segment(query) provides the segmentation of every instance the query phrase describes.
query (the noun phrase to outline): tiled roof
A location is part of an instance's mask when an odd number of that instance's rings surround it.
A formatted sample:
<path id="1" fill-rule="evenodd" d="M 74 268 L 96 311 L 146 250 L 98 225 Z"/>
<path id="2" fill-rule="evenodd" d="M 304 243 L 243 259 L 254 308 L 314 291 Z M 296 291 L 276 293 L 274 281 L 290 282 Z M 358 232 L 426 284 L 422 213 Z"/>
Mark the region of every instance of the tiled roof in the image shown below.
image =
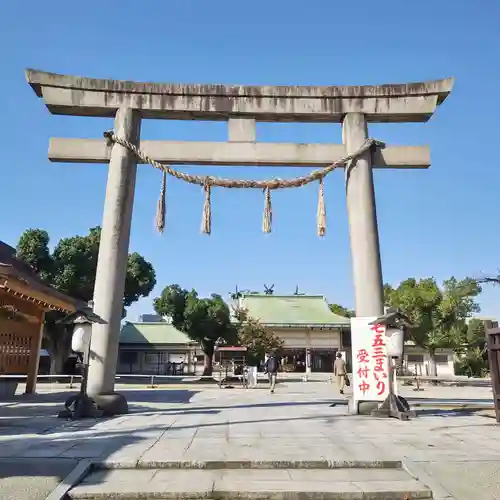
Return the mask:
<path id="1" fill-rule="evenodd" d="M 33 291 L 43 295 L 43 302 L 50 306 L 51 305 L 56 306 L 66 311 L 87 310 L 88 308 L 87 304 L 64 294 L 52 287 L 42 282 L 33 268 L 28 264 L 16 256 L 16 250 L 12 247 L 4 242 L 0 241 L 0 277 L 5 280 L 16 281 L 22 283 Z"/>
<path id="2" fill-rule="evenodd" d="M 164 322 L 144 323 L 140 322 L 134 323 L 130 322 L 126 322 L 121 329 L 119 341 L 122 344 L 187 344 L 192 342 L 186 334 L 178 330 L 171 324 Z"/>
<path id="3" fill-rule="evenodd" d="M 255 318 L 260 319 L 262 323 L 276 325 L 312 325 L 350 326 L 350 319 L 334 314 L 330 309 L 324 296 L 298 295 L 279 295 L 250 294 L 241 296 L 240 305 L 248 310 L 249 315 Z"/>

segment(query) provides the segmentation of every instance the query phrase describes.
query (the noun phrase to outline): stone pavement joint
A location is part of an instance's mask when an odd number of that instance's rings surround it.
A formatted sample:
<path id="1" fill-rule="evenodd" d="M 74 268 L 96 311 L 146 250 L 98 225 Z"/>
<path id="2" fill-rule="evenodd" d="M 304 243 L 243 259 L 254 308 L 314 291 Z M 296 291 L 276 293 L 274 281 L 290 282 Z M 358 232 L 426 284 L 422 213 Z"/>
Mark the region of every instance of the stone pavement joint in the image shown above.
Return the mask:
<path id="1" fill-rule="evenodd" d="M 52 491 L 44 500 L 62 500 L 67 498 L 67 494 L 70 489 L 77 484 L 79 484 L 82 480 L 84 478 L 91 473 L 92 467 L 92 463 L 88 460 L 81 460 L 76 466 Z"/>
<path id="2" fill-rule="evenodd" d="M 403 462 L 403 469 L 407 471 L 411 477 L 421 482 L 432 490 L 434 500 L 454 500 L 454 497 L 437 481 L 424 470 L 419 464 L 414 462 L 411 460 L 406 458 Z"/>
<path id="3" fill-rule="evenodd" d="M 253 470 L 173 470 L 157 469 L 128 471 L 120 470 L 94 472 L 68 493 L 71 500 L 92 500 L 109 499 L 126 500 L 149 499 L 180 500 L 208 498 L 222 500 L 232 500 L 236 498 L 278 500 L 399 500 L 432 499 L 432 491 L 401 469 L 359 469 L 350 468 L 322 470 L 307 469 Z"/>

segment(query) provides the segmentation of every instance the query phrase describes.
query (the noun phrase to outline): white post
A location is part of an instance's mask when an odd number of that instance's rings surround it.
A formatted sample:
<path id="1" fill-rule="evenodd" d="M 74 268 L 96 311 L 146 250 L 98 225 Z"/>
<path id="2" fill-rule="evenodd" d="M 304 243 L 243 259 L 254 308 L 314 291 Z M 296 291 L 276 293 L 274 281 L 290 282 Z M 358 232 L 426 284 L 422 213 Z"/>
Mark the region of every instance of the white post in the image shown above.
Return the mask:
<path id="1" fill-rule="evenodd" d="M 94 312 L 102 318 L 107 324 L 93 324 L 88 384 L 88 394 L 94 396 L 113 392 L 118 353 L 120 326 L 123 312 L 123 300 L 128 257 L 128 251 L 135 189 L 137 160 L 134 155 L 121 145 L 113 144 L 109 166 L 96 277 L 94 292 Z M 121 108 L 116 113 L 114 130 L 118 136 L 135 144 L 139 144 L 141 118 L 138 111 L 128 108 Z"/>
<path id="2" fill-rule="evenodd" d="M 379 316 L 383 314 L 383 287 L 375 199 L 373 177 L 371 161 L 371 152 L 369 150 L 346 168 L 346 191 L 349 225 L 355 299 L 356 316 L 361 317 Z M 347 113 L 343 121 L 343 140 L 348 154 L 353 153 L 361 147 L 368 137 L 367 123 L 363 113 Z"/>

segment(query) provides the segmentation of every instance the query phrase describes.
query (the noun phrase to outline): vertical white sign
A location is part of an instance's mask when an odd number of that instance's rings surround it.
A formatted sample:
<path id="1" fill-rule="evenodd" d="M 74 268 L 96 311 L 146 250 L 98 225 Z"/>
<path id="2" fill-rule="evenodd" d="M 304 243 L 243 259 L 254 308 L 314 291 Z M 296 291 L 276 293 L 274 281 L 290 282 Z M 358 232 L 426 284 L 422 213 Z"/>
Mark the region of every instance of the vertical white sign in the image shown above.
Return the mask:
<path id="1" fill-rule="evenodd" d="M 389 393 L 389 360 L 387 355 L 385 327 L 381 325 L 370 325 L 377 317 L 356 317 L 351 319 L 352 357 L 352 377 L 353 395 L 355 403 L 361 401 L 384 401 Z"/>

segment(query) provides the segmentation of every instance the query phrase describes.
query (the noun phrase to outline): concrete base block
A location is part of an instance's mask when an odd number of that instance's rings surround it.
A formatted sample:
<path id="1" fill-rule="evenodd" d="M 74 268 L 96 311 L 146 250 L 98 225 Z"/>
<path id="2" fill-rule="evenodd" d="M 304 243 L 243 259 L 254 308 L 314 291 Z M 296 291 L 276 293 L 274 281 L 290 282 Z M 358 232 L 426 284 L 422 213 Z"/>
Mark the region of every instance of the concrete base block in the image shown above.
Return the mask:
<path id="1" fill-rule="evenodd" d="M 348 413 L 352 415 L 354 415 L 358 414 L 358 403 L 354 401 L 354 399 L 353 398 L 349 398 L 348 401 Z"/>
<path id="2" fill-rule="evenodd" d="M 356 401 L 356 403 L 352 397 L 348 401 L 348 413 L 352 415 L 371 415 L 372 411 L 378 408 L 380 402 L 372 401 Z"/>
<path id="3" fill-rule="evenodd" d="M 380 404 L 380 402 L 374 401 L 364 401 L 358 403 L 358 414 L 361 415 L 371 415 L 372 411 L 376 409 L 377 409 Z"/>

